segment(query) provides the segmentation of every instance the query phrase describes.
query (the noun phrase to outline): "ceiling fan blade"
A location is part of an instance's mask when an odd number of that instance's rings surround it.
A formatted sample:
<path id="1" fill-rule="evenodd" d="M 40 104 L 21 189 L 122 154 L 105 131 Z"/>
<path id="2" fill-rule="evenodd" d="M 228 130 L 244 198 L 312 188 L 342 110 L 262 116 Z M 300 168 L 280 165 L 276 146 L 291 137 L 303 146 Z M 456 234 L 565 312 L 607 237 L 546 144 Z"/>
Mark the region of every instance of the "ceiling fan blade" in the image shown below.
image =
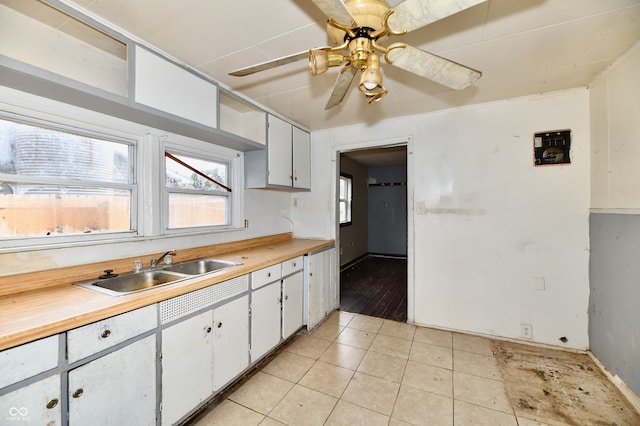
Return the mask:
<path id="1" fill-rule="evenodd" d="M 347 64 L 340 72 L 337 79 L 330 97 L 326 105 L 325 110 L 329 109 L 340 104 L 344 98 L 358 70 L 358 69 L 354 67 L 349 64 Z"/>
<path id="2" fill-rule="evenodd" d="M 488 0 L 406 0 L 392 8 L 394 12 L 389 18 L 388 23 L 389 27 L 394 31 L 400 32 L 404 31 L 409 32 L 417 29 L 486 1 Z"/>
<path id="3" fill-rule="evenodd" d="M 244 76 L 280 66 L 294 62 L 308 57 L 308 50 L 276 59 L 233 71 L 229 73 L 229 75 L 236 76 Z"/>
<path id="4" fill-rule="evenodd" d="M 341 0 L 312 0 L 315 5 L 327 16 L 342 24 L 349 26 L 354 20 L 354 18 Z"/>
<path id="5" fill-rule="evenodd" d="M 411 46 L 407 46 L 403 48 L 394 48 L 390 50 L 386 56 L 392 65 L 426 78 L 433 81 L 456 90 L 461 90 L 469 86 L 479 79 L 482 74 L 481 72 L 449 60 Z"/>

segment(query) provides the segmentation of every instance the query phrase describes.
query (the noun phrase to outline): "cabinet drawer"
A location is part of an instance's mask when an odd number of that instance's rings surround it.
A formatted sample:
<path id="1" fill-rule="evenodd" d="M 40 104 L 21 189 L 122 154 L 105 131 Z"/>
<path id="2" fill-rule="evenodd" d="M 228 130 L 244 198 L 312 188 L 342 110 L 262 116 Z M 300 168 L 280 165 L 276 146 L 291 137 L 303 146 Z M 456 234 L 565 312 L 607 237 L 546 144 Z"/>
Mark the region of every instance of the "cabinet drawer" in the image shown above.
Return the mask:
<path id="1" fill-rule="evenodd" d="M 67 339 L 68 361 L 71 363 L 118 344 L 154 328 L 157 326 L 157 307 L 155 304 L 149 306 L 99 321 L 67 332 Z"/>
<path id="2" fill-rule="evenodd" d="M 0 389 L 58 366 L 59 340 L 59 336 L 55 335 L 0 352 L 0 364 L 2 367 L 2 374 L 0 374 Z"/>
<path id="3" fill-rule="evenodd" d="M 297 271 L 302 270 L 303 266 L 303 255 L 295 258 L 282 262 L 282 277 L 285 277 Z"/>
<path id="4" fill-rule="evenodd" d="M 281 264 L 279 263 L 257 271 L 251 272 L 251 288 L 256 289 L 272 282 L 277 281 L 281 279 Z"/>

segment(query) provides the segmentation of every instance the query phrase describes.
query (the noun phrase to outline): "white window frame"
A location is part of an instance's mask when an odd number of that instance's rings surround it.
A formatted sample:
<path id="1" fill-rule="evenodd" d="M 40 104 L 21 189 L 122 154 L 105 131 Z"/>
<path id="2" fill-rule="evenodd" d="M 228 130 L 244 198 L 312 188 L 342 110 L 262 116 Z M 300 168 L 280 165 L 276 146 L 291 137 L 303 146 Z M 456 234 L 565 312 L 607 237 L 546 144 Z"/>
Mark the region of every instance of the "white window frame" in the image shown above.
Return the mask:
<path id="1" fill-rule="evenodd" d="M 65 120 L 55 120 L 55 117 L 48 117 L 44 118 L 38 114 L 18 113 L 7 110 L 0 104 L 0 118 L 37 127 L 47 128 L 52 130 L 120 143 L 127 145 L 129 151 L 130 183 L 125 184 L 91 181 L 82 181 L 60 178 L 23 176 L 12 174 L 0 174 L 0 180 L 50 185 L 73 186 L 105 187 L 130 190 L 130 229 L 126 230 L 97 233 L 62 235 L 22 236 L 18 237 L 0 238 L 0 246 L 8 248 L 38 247 L 43 245 L 54 246 L 76 243 L 92 243 L 116 239 L 130 238 L 138 235 L 138 220 L 139 194 L 137 180 L 137 151 L 138 141 L 135 135 L 105 131 L 83 123 Z"/>
<path id="2" fill-rule="evenodd" d="M 206 142 L 177 135 L 165 136 L 160 149 L 160 171 L 162 195 L 161 200 L 161 219 L 162 227 L 160 232 L 164 235 L 184 235 L 241 229 L 243 226 L 242 213 L 243 215 L 244 183 L 243 156 L 241 152 L 226 148 Z M 175 155 L 183 155 L 209 161 L 228 163 L 228 174 L 227 185 L 232 191 L 226 194 L 221 191 L 220 195 L 228 196 L 230 204 L 229 223 L 224 225 L 215 225 L 179 228 L 169 228 L 169 190 L 166 186 L 166 162 L 165 151 Z"/>
<path id="3" fill-rule="evenodd" d="M 353 176 L 346 174 L 340 174 L 339 178 L 338 197 L 338 208 L 341 203 L 345 203 L 346 207 L 346 213 L 347 217 L 345 221 L 340 220 L 340 226 L 347 226 L 352 224 L 352 214 L 353 192 Z M 346 198 L 340 198 L 340 184 L 343 179 L 348 180 L 347 191 Z M 337 210 L 340 211 L 340 209 Z"/>
<path id="4" fill-rule="evenodd" d="M 165 130 L 159 130 L 111 116 L 5 87 L 0 85 L 0 110 L 8 117 L 24 117 L 54 124 L 55 128 L 75 129 L 83 134 L 96 135 L 108 140 L 129 142 L 135 146 L 135 158 L 130 159 L 135 170 L 133 181 L 137 188 L 132 194 L 131 218 L 132 230 L 128 232 L 120 232 L 67 236 L 56 236 L 55 240 L 45 237 L 23 237 L 8 239 L 0 239 L 0 253 L 7 253 L 70 247 L 95 246 L 114 243 L 126 243 L 143 240 L 155 240 L 165 237 L 189 237 L 193 235 L 242 230 L 244 226 L 244 153 L 207 142 L 169 133 Z M 184 228 L 173 230 L 166 230 L 163 208 L 165 188 L 164 153 L 165 146 L 191 156 L 202 156 L 228 160 L 230 164 L 227 186 L 232 187 L 230 225 L 222 227 Z"/>

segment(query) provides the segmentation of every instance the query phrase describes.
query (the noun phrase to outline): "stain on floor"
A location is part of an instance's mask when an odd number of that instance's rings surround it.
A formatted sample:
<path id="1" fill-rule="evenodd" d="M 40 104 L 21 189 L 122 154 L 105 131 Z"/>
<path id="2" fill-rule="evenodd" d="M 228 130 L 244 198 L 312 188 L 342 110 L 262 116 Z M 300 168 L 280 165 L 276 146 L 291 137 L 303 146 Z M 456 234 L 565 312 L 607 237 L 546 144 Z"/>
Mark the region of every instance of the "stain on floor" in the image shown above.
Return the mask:
<path id="1" fill-rule="evenodd" d="M 620 392 L 608 379 L 588 355 L 554 350 L 507 342 L 493 341 L 493 349 L 503 375 L 506 391 L 517 416 L 552 425 L 564 425 L 581 426 L 585 425 L 640 426 L 640 416 Z"/>

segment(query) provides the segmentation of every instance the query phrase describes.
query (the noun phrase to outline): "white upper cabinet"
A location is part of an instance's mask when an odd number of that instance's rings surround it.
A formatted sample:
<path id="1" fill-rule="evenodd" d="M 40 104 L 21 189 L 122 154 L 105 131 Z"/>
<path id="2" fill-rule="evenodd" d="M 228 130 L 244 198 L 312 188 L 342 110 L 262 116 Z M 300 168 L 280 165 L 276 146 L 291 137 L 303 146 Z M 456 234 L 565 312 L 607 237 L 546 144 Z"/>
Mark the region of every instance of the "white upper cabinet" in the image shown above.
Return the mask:
<path id="1" fill-rule="evenodd" d="M 292 125 L 274 116 L 269 117 L 268 131 L 267 164 L 268 162 L 267 175 L 267 181 L 269 185 L 276 185 L 289 187 L 293 186 L 292 159 Z"/>
<path id="2" fill-rule="evenodd" d="M 286 190 L 310 190 L 310 137 L 309 133 L 277 117 L 268 115 L 267 150 L 247 152 L 245 156 L 245 183 L 247 188 L 268 188 Z"/>
<path id="3" fill-rule="evenodd" d="M 293 185 L 295 188 L 306 189 L 311 189 L 311 157 L 310 134 L 303 130 L 293 126 L 293 139 L 292 143 L 293 157 Z"/>
<path id="4" fill-rule="evenodd" d="M 213 128 L 217 127 L 217 87 L 213 84 L 178 66 L 136 45 L 135 49 L 135 89 L 134 101 Z"/>

